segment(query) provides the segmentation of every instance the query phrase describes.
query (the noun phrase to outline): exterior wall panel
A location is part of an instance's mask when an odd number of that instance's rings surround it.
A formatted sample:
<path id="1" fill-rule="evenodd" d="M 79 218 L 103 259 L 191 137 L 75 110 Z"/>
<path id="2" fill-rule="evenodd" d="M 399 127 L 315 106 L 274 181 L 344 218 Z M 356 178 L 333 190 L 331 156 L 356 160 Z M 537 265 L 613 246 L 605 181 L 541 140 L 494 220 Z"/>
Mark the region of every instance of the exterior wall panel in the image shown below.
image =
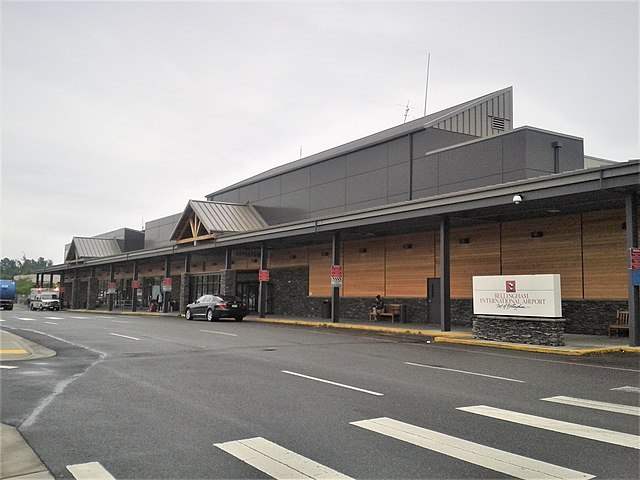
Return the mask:
<path id="1" fill-rule="evenodd" d="M 386 242 L 386 288 L 383 296 L 390 297 L 407 297 L 426 298 L 426 279 L 435 277 L 434 232 L 426 232 L 417 234 L 387 237 Z"/>
<path id="2" fill-rule="evenodd" d="M 530 219 L 502 224 L 502 275 L 561 274 L 562 299 L 583 299 L 582 283 L 581 221 L 580 215 L 568 215 L 560 217 Z M 542 232 L 542 238 L 532 238 L 531 232 Z"/>

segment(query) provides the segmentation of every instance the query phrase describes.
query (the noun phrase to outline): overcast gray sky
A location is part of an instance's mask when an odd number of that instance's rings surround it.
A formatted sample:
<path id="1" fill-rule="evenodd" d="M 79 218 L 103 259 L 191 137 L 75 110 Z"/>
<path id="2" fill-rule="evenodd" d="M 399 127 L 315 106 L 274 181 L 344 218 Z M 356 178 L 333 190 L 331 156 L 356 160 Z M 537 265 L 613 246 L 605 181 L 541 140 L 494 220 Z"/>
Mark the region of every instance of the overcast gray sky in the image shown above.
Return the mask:
<path id="1" fill-rule="evenodd" d="M 2 0 L 2 258 L 43 257 L 62 263 L 65 245 L 75 236 L 92 236 L 123 227 L 140 229 L 143 222 L 183 211 L 188 199 L 202 199 L 209 193 L 279 165 L 310 155 L 402 123 L 407 101 L 410 106 L 408 121 L 423 115 L 427 56 L 431 52 L 428 98 L 428 114 L 512 85 L 514 89 L 514 127 L 528 125 L 584 138 L 585 154 L 620 161 L 638 157 L 638 2 L 252 2 L 14 2 Z"/>

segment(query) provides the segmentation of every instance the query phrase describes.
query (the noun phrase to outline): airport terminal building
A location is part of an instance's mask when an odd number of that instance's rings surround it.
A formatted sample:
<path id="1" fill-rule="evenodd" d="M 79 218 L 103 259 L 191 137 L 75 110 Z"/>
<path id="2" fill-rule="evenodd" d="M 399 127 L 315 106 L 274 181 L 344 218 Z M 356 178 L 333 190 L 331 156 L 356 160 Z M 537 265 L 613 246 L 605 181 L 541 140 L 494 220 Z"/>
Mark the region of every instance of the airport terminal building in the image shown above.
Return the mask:
<path id="1" fill-rule="evenodd" d="M 125 228 L 92 237 L 74 237 L 66 247 L 64 263 L 39 272 L 39 283 L 46 287 L 51 275 L 60 274 L 64 302 L 72 308 L 149 309 L 161 296 L 161 308 L 181 309 L 204 293 L 236 295 L 261 315 L 365 319 L 375 294 L 403 306 L 403 321 L 432 323 L 446 330 L 453 325 L 472 325 L 472 280 L 473 276 L 560 274 L 563 316 L 569 333 L 605 334 L 618 309 L 631 311 L 630 343 L 637 343 L 638 293 L 630 269 L 630 248 L 638 247 L 640 180 L 640 160 L 613 162 L 584 156 L 583 139 L 530 126 L 513 127 L 512 88 L 507 88 L 276 168 L 206 195 L 206 199 L 189 201 L 183 211 L 146 223 L 144 231 Z"/>

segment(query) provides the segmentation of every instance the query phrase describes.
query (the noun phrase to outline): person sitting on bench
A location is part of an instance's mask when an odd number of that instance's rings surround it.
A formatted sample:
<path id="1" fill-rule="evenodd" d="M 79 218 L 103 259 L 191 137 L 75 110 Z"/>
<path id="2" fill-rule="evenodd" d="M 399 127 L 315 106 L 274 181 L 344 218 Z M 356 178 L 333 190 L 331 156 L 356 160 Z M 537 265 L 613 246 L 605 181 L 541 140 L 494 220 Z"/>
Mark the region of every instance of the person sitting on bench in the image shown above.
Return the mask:
<path id="1" fill-rule="evenodd" d="M 380 314 L 384 312 L 385 305 L 384 302 L 380 296 L 381 295 L 376 295 L 374 304 L 372 306 L 371 312 L 376 321 L 380 320 Z"/>

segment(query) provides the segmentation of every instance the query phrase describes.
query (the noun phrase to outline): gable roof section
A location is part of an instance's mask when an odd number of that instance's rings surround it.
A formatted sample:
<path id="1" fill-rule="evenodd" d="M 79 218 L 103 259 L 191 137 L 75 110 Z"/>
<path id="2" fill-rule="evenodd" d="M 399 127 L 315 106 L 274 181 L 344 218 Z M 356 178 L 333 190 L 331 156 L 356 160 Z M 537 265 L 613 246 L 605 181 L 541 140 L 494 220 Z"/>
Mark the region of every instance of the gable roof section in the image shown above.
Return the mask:
<path id="1" fill-rule="evenodd" d="M 269 226 L 253 206 L 218 202 L 189 200 L 171 236 L 171 240 L 181 243 L 194 242 L 216 238 L 220 234 L 229 232 L 238 233 L 258 230 Z"/>
<path id="2" fill-rule="evenodd" d="M 512 86 L 497 91 L 428 115 L 362 138 L 298 160 L 293 161 L 266 171 L 232 185 L 206 195 L 207 200 L 231 190 L 314 164 L 367 147 L 429 128 L 435 128 L 461 132 L 467 129 L 463 125 L 465 114 L 470 118 L 475 106 L 478 116 L 484 117 L 492 115 L 488 110 L 490 106 L 502 115 L 506 117 L 508 130 L 512 129 Z M 480 128 L 480 123 L 478 119 L 478 130 L 489 134 L 485 128 Z"/>
<path id="3" fill-rule="evenodd" d="M 106 257 L 114 255 L 118 255 L 122 253 L 119 243 L 116 239 L 93 238 L 85 237 L 73 237 L 71 244 L 65 259 L 66 262 L 76 262 L 86 259 Z"/>

